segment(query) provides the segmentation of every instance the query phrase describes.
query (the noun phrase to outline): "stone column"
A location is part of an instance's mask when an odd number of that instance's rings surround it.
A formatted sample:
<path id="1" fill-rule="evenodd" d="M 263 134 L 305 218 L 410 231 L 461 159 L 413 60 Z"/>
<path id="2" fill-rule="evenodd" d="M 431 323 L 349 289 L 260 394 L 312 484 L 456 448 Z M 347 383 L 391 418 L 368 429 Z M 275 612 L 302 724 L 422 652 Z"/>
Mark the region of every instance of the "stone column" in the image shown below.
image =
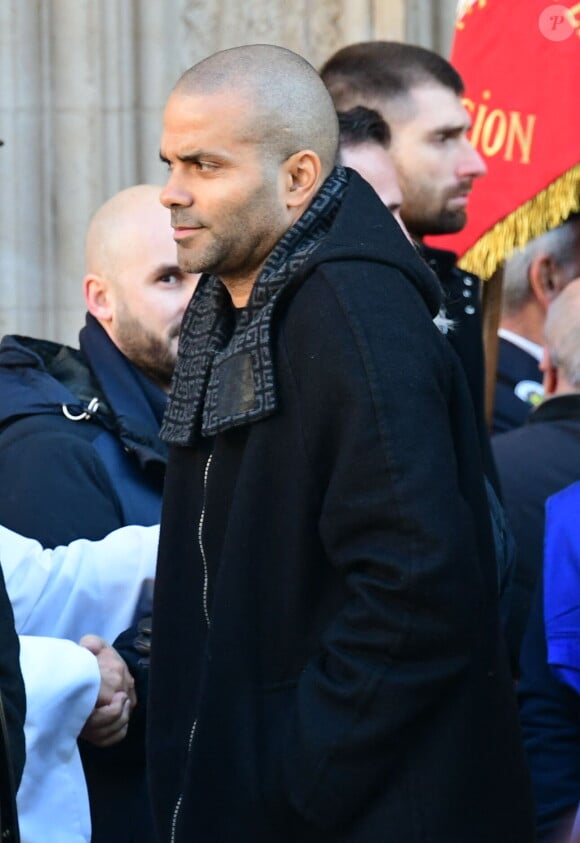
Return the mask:
<path id="1" fill-rule="evenodd" d="M 446 0 L 406 0 L 406 10 L 404 34 L 404 40 L 437 51 L 446 58 L 449 57 L 455 22 L 455 12 L 457 3 Z"/>
<path id="2" fill-rule="evenodd" d="M 181 20 L 184 25 L 179 27 L 179 40 L 185 67 L 216 50 L 242 44 L 263 42 L 279 44 L 299 52 L 317 67 L 333 52 L 346 43 L 375 38 L 403 39 L 404 35 L 405 0 L 324 0 L 314 3 L 309 0 L 294 0 L 291 4 L 284 0 L 256 0 L 240 5 L 238 0 L 181 0 Z"/>
<path id="3" fill-rule="evenodd" d="M 66 328 L 69 340 L 74 339 L 83 320 L 84 308 L 81 292 L 84 235 L 91 215 L 100 204 L 120 188 L 135 183 L 137 176 L 135 102 L 135 49 L 133 4 L 122 0 L 55 0 L 47 3 L 50 46 L 50 62 L 46 69 L 51 78 L 49 117 L 49 130 L 52 138 L 51 205 L 44 210 L 50 215 L 53 240 L 53 266 L 55 274 L 55 308 L 57 315 L 54 333 L 63 334 Z"/>
<path id="4" fill-rule="evenodd" d="M 0 180 L 2 188 L 0 206 L 0 332 L 30 330 L 38 332 L 52 329 L 52 325 L 45 315 L 53 309 L 52 263 L 53 259 L 50 219 L 45 210 L 50 206 L 50 172 L 53 153 L 51 139 L 47 126 L 45 102 L 48 83 L 45 70 L 49 41 L 45 34 L 44 11 L 40 2 L 23 4 L 15 0 L 0 2 L 0 138 L 5 142 L 0 151 Z"/>
<path id="5" fill-rule="evenodd" d="M 74 342 L 85 313 L 81 293 L 84 233 L 91 214 L 113 192 L 136 181 L 138 168 L 135 153 L 135 49 L 133 4 L 120 0 L 2 0 L 0 7 L 0 83 L 2 87 L 0 129 L 6 144 L 0 151 L 3 192 L 0 207 L 2 291 L 0 331 L 30 333 Z"/>

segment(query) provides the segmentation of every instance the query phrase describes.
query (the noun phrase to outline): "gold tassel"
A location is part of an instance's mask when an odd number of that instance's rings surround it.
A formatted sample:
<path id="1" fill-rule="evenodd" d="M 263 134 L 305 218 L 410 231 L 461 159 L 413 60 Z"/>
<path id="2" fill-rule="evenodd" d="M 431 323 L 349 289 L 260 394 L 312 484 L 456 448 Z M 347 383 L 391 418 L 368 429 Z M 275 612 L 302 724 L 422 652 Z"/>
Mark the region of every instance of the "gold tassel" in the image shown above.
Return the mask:
<path id="1" fill-rule="evenodd" d="M 528 201 L 497 223 L 477 241 L 460 259 L 459 266 L 468 271 L 478 275 L 483 280 L 488 280 L 504 260 L 518 248 L 525 246 L 528 241 L 558 226 L 572 213 L 580 211 L 580 164 L 577 164 Z"/>

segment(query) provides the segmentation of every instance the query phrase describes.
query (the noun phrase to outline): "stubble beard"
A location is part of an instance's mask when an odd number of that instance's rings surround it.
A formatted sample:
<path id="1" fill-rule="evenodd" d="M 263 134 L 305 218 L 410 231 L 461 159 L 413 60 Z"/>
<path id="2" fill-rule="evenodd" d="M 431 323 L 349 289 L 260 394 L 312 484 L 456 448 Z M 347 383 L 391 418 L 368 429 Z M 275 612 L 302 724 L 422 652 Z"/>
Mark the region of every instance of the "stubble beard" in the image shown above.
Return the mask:
<path id="1" fill-rule="evenodd" d="M 219 274 L 220 268 L 223 264 L 227 254 L 228 250 L 221 241 L 214 238 L 213 242 L 203 249 L 188 248 L 185 244 L 178 243 L 177 255 L 178 259 L 178 264 L 182 272 L 189 273 L 202 273 Z"/>
<path id="2" fill-rule="evenodd" d="M 448 210 L 443 210 L 439 215 L 420 221 L 414 228 L 415 232 L 421 235 L 436 235 L 451 234 L 459 232 L 465 227 L 467 220 L 467 216 L 465 210 L 458 210 L 454 211 Z"/>
<path id="3" fill-rule="evenodd" d="M 176 362 L 175 342 L 180 328 L 172 328 L 166 338 L 159 337 L 145 330 L 138 320 L 127 318 L 117 328 L 117 345 L 124 355 L 154 383 L 166 392 L 169 388 Z"/>
<path id="4" fill-rule="evenodd" d="M 433 235 L 452 234 L 461 231 L 467 223 L 467 214 L 465 208 L 450 209 L 443 207 L 436 212 L 426 213 L 421 207 L 420 203 L 417 203 L 418 212 L 414 212 L 413 207 L 410 212 L 405 209 L 404 200 L 400 211 L 404 224 L 415 239 L 420 239 L 424 236 Z"/>

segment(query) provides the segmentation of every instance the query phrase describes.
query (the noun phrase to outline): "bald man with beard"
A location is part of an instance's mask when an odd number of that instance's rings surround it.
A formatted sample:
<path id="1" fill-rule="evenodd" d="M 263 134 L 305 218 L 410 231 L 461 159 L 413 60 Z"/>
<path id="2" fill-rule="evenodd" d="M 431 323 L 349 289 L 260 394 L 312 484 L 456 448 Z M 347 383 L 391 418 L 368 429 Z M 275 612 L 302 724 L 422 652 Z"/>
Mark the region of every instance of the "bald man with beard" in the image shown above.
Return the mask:
<path id="1" fill-rule="evenodd" d="M 221 51 L 191 68 L 179 79 L 165 106 L 160 152 L 170 171 L 161 199 L 171 213 L 181 270 L 204 273 L 184 318 L 177 364 L 162 434 L 169 448 L 154 602 L 148 725 L 148 760 L 157 836 L 164 843 L 374 843 L 387 840 L 408 843 L 529 843 L 533 838 L 531 804 L 508 665 L 499 625 L 493 540 L 470 394 L 460 362 L 432 320 L 440 306 L 440 286 L 376 193 L 357 173 L 335 165 L 339 129 L 333 102 L 312 65 L 280 46 L 256 45 Z"/>
<path id="2" fill-rule="evenodd" d="M 0 346 L 0 381 L 3 397 L 0 419 L 0 472 L 11 481 L 0 503 L 0 524 L 38 540 L 44 547 L 53 547 L 80 538 L 99 539 L 115 529 L 130 524 L 158 524 L 166 451 L 158 436 L 175 361 L 180 323 L 198 278 L 179 270 L 168 212 L 159 204 L 159 186 L 140 185 L 124 190 L 107 201 L 91 219 L 86 238 L 86 268 L 83 287 L 87 310 L 86 324 L 79 334 L 79 350 L 42 340 L 13 336 L 4 337 Z"/>
<path id="3" fill-rule="evenodd" d="M 118 193 L 97 211 L 90 223 L 86 240 L 86 273 L 83 284 L 88 311 L 100 324 L 118 350 L 156 386 L 167 393 L 175 363 L 179 330 L 184 310 L 195 288 L 197 276 L 181 273 L 175 261 L 175 245 L 171 241 L 171 231 L 168 227 L 168 215 L 159 202 L 159 188 L 155 185 L 138 185 Z"/>
<path id="4" fill-rule="evenodd" d="M 5 336 L 0 345 L 0 471 L 4 490 L 0 500 L 0 524 L 51 548 L 82 538 L 98 540 L 120 527 L 134 524 L 146 526 L 159 523 L 167 449 L 158 436 L 175 361 L 181 320 L 198 278 L 178 269 L 169 212 L 160 205 L 158 185 L 137 185 L 116 194 L 99 209 L 89 224 L 86 241 L 86 269 L 83 286 L 87 309 L 86 324 L 80 332 L 78 350 L 54 342 L 18 336 Z M 136 781 L 143 782 L 143 763 L 128 771 L 117 762 L 111 764 L 102 751 L 83 746 L 83 757 L 89 785 L 93 826 L 92 843 L 145 843 L 149 829 L 136 833 L 131 824 L 142 810 L 133 810 Z"/>

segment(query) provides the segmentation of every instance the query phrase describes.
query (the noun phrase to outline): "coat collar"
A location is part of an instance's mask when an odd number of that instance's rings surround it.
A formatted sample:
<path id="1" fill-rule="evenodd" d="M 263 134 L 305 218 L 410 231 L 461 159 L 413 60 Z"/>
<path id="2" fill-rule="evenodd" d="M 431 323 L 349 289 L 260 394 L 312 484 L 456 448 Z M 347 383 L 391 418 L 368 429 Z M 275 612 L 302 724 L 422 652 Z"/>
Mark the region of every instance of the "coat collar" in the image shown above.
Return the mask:
<path id="1" fill-rule="evenodd" d="M 527 424 L 542 422 L 551 422 L 576 418 L 580 419 L 580 393 L 569 393 L 547 398 L 538 405 L 529 416 L 527 420 Z"/>
<path id="2" fill-rule="evenodd" d="M 185 314 L 180 337 L 179 355 L 161 435 L 169 444 L 186 446 L 195 444 L 201 436 L 210 436 L 233 427 L 264 418 L 277 410 L 277 394 L 272 352 L 272 322 L 278 304 L 320 264 L 345 261 L 355 266 L 362 262 L 382 265 L 406 276 L 415 288 L 432 317 L 439 311 L 442 292 L 438 279 L 403 235 L 399 226 L 370 186 L 355 172 L 336 166 L 305 213 L 285 234 L 275 248 L 255 284 L 246 311 L 241 313 L 237 325 L 229 295 L 218 278 L 203 276 Z"/>

